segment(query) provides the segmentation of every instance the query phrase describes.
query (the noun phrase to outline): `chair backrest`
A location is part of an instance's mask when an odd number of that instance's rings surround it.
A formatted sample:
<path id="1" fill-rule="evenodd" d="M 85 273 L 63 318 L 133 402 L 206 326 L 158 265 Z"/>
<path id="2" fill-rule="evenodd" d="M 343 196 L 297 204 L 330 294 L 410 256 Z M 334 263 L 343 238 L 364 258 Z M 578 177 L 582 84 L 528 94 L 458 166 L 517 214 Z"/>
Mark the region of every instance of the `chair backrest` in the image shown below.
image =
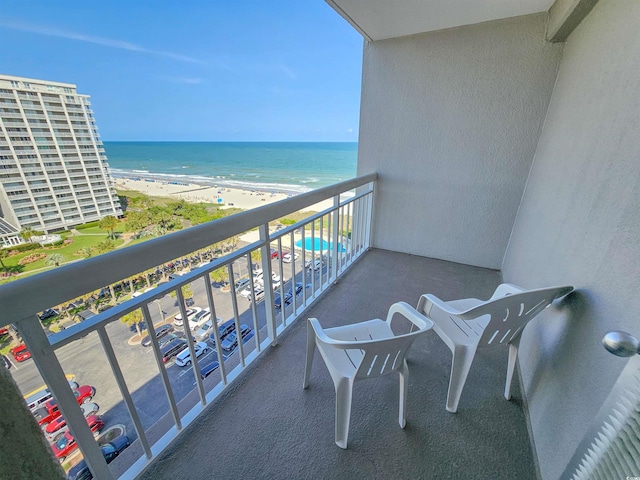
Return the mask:
<path id="1" fill-rule="evenodd" d="M 358 342 L 361 343 L 357 347 L 363 354 L 355 376 L 356 380 L 376 377 L 385 375 L 393 372 L 399 369 L 402 365 L 407 352 L 418 335 L 429 331 L 425 329 L 402 335 L 380 340 Z"/>
<path id="2" fill-rule="evenodd" d="M 520 293 L 514 293 L 487 301 L 462 313 L 458 316 L 465 320 L 476 319 L 487 314 L 491 317 L 481 336 L 478 346 L 483 347 L 510 343 L 517 338 L 527 323 L 555 300 L 571 292 L 574 287 L 566 286 L 553 287 L 524 291 Z"/>

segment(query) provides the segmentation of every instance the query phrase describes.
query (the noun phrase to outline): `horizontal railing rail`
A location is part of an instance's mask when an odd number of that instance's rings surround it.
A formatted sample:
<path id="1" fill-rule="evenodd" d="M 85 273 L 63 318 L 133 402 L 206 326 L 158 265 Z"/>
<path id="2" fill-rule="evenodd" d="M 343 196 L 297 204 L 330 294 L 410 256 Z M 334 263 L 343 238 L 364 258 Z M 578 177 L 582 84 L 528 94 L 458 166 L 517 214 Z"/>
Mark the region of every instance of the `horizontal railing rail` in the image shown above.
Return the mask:
<path id="1" fill-rule="evenodd" d="M 56 352 L 96 331 L 133 426 L 143 454 L 123 473 L 121 478 L 134 478 L 190 424 L 268 345 L 277 344 L 279 334 L 313 304 L 335 280 L 369 248 L 375 174 L 371 174 L 208 223 L 4 285 L 0 287 L 0 325 L 14 324 L 28 347 L 43 379 L 52 392 L 75 437 L 87 463 L 97 478 L 113 478 L 75 399 Z M 258 227 L 259 239 L 113 307 L 57 333 L 46 336 L 37 313 L 68 301 L 248 231 Z M 146 431 L 106 329 L 111 323 L 136 310 L 141 311 L 169 407 L 167 414 L 173 425 L 159 438 L 152 438 Z M 194 385 L 200 400 L 181 416 L 179 406 L 182 399 L 177 398 L 161 353 L 150 306 L 171 294 L 175 295 L 187 345 L 193 363 Z M 199 372 L 198 361 L 183 288 L 203 282 L 213 330 L 212 336 L 219 365 L 219 382 L 207 392 Z M 220 305 L 222 290 L 213 298 L 211 274 L 221 268 L 227 268 L 232 319 L 238 338 L 235 348 L 225 357 L 217 325 L 216 304 Z M 250 309 L 241 313 L 250 324 L 254 339 L 250 344 L 242 336 L 235 268 L 245 263 L 247 269 Z M 328 199 L 333 199 L 333 206 L 271 233 L 268 223 Z M 262 284 L 264 299 L 259 316 L 257 289 Z M 260 262 L 252 260 L 254 251 L 260 251 Z M 355 195 L 345 198 L 340 195 L 356 189 Z M 253 269 L 257 265 L 261 266 L 262 278 Z M 277 267 L 272 267 L 273 254 L 278 258 Z M 287 268 L 282 258 L 289 253 Z M 273 306 L 278 294 L 280 307 Z"/>
<path id="2" fill-rule="evenodd" d="M 333 185 L 207 223 L 199 225 L 122 249 L 49 271 L 4 285 L 0 289 L 0 311 L 3 312 L 0 324 L 7 324 L 22 318 L 26 318 L 62 301 L 76 297 L 85 292 L 98 289 L 149 268 L 187 254 L 205 246 L 213 244 L 317 203 L 376 180 L 378 174 L 374 173 L 349 180 Z M 38 292 L 37 296 L 32 295 L 34 291 Z"/>

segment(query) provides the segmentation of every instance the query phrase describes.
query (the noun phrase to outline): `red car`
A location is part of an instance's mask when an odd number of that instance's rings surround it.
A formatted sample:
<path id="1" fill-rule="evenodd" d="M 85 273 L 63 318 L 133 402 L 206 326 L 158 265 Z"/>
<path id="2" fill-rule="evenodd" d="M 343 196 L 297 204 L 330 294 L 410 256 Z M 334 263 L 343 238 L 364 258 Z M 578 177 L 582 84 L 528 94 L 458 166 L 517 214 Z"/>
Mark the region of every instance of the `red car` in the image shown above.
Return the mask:
<path id="1" fill-rule="evenodd" d="M 46 438 L 51 441 L 56 440 L 62 435 L 68 431 L 65 418 L 61 416 L 47 425 L 45 429 Z M 101 416 L 95 415 L 89 415 L 86 419 L 89 426 L 92 432 L 99 433 L 104 426 L 104 422 Z"/>
<path id="2" fill-rule="evenodd" d="M 97 390 L 93 387 L 88 385 L 83 385 L 74 390 L 74 394 L 79 404 L 87 403 L 87 402 L 91 401 Z"/>
<path id="3" fill-rule="evenodd" d="M 57 405 L 54 400 L 48 400 L 45 404 L 34 411 L 33 414 L 38 423 L 38 425 L 43 426 L 47 425 L 51 422 L 60 417 L 61 413 L 59 410 Z"/>
<path id="4" fill-rule="evenodd" d="M 68 455 L 78 448 L 78 444 L 76 443 L 75 439 L 71 433 L 67 431 L 61 438 L 51 445 L 52 450 L 56 457 L 62 464 Z"/>
<path id="5" fill-rule="evenodd" d="M 21 362 L 30 358 L 31 358 L 30 352 L 28 350 L 26 346 L 27 345 L 22 344 L 17 346 L 10 350 L 11 353 L 16 361 Z"/>
<path id="6" fill-rule="evenodd" d="M 279 250 L 271 249 L 270 252 L 270 258 L 272 259 L 277 258 L 279 254 L 278 251 Z"/>
<path id="7" fill-rule="evenodd" d="M 54 399 L 48 401 L 41 407 L 35 410 L 33 413 L 40 426 L 44 426 L 57 419 L 61 414 Z M 78 403 L 83 404 L 89 402 L 95 394 L 96 390 L 93 386 L 83 385 L 74 390 L 74 394 Z"/>

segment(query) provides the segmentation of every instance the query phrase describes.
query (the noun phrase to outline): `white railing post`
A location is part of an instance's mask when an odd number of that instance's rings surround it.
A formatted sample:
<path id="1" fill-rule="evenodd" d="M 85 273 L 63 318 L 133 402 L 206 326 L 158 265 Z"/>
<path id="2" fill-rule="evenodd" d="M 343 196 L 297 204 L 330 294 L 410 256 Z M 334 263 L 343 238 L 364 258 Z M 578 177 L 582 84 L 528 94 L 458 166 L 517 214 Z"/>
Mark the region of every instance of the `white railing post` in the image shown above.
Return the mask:
<path id="1" fill-rule="evenodd" d="M 338 248 L 339 234 L 340 212 L 340 195 L 334 196 L 333 209 L 333 219 L 332 242 L 333 244 L 330 257 L 331 261 L 329 266 L 331 274 L 328 281 L 336 283 L 338 271 Z"/>
<path id="2" fill-rule="evenodd" d="M 274 309 L 274 298 L 272 284 L 272 274 L 270 252 L 270 239 L 268 227 L 268 223 L 259 225 L 260 240 L 262 244 L 261 249 L 261 258 L 263 274 L 265 311 L 266 317 L 266 322 L 268 335 L 271 340 L 271 346 L 277 345 L 277 332 L 276 319 Z M 239 342 L 243 341 L 239 335 Z M 255 291 L 254 293 L 254 303 L 255 301 Z"/>
<path id="3" fill-rule="evenodd" d="M 94 439 L 93 435 L 70 387 L 66 376 L 37 316 L 35 316 L 15 322 L 16 327 L 25 342 L 38 369 L 44 381 L 52 393 L 62 414 L 65 418 L 88 465 L 95 478 L 110 480 L 113 478 L 100 449 Z"/>

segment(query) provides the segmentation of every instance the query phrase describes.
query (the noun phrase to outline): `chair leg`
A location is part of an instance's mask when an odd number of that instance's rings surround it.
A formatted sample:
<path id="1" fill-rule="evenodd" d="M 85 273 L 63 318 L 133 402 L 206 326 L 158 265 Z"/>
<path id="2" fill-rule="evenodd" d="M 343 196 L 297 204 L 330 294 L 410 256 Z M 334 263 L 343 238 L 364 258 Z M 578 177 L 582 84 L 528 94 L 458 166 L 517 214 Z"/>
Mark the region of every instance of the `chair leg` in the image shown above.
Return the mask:
<path id="1" fill-rule="evenodd" d="M 307 325 L 307 338 L 306 361 L 303 384 L 304 389 L 308 388 L 309 384 L 309 379 L 314 356 L 315 350 L 315 332 L 313 328 L 309 322 Z"/>
<path id="2" fill-rule="evenodd" d="M 510 389 L 511 391 L 511 385 L 516 363 L 518 352 L 518 346 L 511 343 L 509 346 L 509 353 L 507 374 L 504 395 L 505 399 L 510 400 L 511 396 Z"/>
<path id="3" fill-rule="evenodd" d="M 461 395 L 463 389 L 476 351 L 463 346 L 456 346 L 453 353 L 452 368 L 446 406 L 446 410 L 452 413 L 456 413 Z"/>
<path id="4" fill-rule="evenodd" d="M 352 393 L 353 383 L 352 379 L 347 378 L 343 378 L 335 382 L 336 398 L 335 427 L 335 443 L 341 448 L 346 449 L 349 429 L 350 417 L 352 398 Z"/>
<path id="5" fill-rule="evenodd" d="M 406 424 L 406 408 L 408 389 L 408 380 L 409 372 L 406 360 L 404 360 L 402 367 L 398 370 L 399 376 L 399 387 L 400 392 L 399 405 L 399 424 L 401 428 L 405 428 Z"/>

